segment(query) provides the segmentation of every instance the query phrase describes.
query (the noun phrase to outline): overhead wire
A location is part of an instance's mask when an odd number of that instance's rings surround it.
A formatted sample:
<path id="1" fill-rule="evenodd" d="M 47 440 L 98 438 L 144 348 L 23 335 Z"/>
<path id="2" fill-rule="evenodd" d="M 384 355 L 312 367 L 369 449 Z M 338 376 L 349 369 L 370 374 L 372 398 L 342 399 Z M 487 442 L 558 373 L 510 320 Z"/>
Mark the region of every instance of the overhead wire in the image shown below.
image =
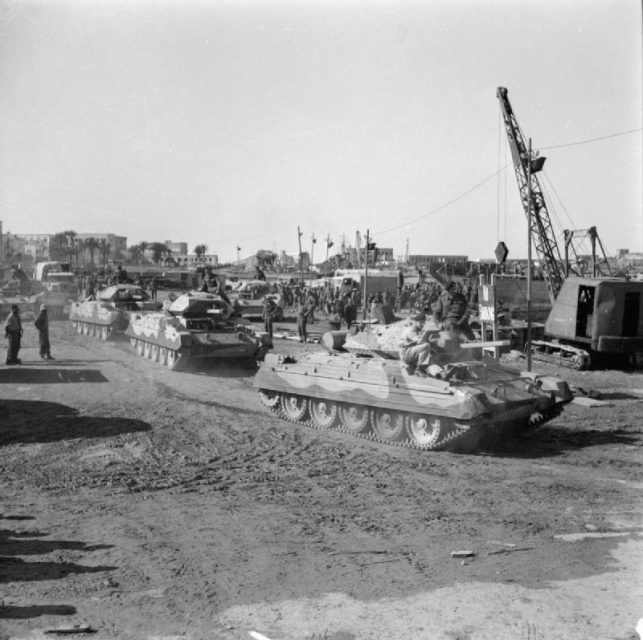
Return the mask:
<path id="1" fill-rule="evenodd" d="M 381 230 L 377 230 L 376 234 L 383 234 L 392 232 L 412 224 L 437 213 L 463 198 L 482 186 L 506 170 L 510 163 L 506 163 L 502 167 L 489 176 L 460 194 L 454 198 L 432 210 L 396 226 Z M 635 133 L 643 130 L 643 126 L 632 129 L 594 138 L 556 145 L 552 145 L 538 148 L 541 151 L 580 145 L 617 137 Z M 499 236 L 499 217 L 497 223 L 497 231 Z M 506 206 L 506 197 L 505 199 L 505 208 Z"/>

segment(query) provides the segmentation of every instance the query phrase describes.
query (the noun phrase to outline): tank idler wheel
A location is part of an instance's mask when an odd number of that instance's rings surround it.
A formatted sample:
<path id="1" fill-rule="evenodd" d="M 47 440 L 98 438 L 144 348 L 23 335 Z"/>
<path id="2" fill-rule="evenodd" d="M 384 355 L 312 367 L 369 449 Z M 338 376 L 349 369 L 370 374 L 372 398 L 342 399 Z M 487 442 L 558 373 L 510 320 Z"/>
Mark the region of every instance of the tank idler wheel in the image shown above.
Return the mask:
<path id="1" fill-rule="evenodd" d="M 414 414 L 409 416 L 406 427 L 407 433 L 414 445 L 423 448 L 429 449 L 438 445 L 450 431 L 451 421 L 442 417 L 425 415 Z"/>
<path id="2" fill-rule="evenodd" d="M 335 403 L 325 400 L 312 399 L 314 400 L 310 400 L 310 413 L 313 421 L 316 426 L 322 429 L 330 429 L 336 424 L 338 415 L 338 409 Z"/>
<path id="3" fill-rule="evenodd" d="M 286 394 L 281 397 L 281 404 L 282 410 L 286 418 L 294 422 L 302 421 L 306 416 L 308 408 L 308 402 L 306 398 L 296 395 Z"/>
<path id="4" fill-rule="evenodd" d="M 369 412 L 369 408 L 358 405 L 346 405 L 340 408 L 340 417 L 343 427 L 348 431 L 352 433 L 361 433 L 366 431 L 370 427 Z"/>
<path id="5" fill-rule="evenodd" d="M 142 339 L 137 341 L 136 349 L 137 353 L 139 356 L 143 356 L 145 351 L 145 343 Z"/>
<path id="6" fill-rule="evenodd" d="M 394 411 L 390 411 L 383 409 L 373 409 L 373 428 L 375 433 L 382 441 L 391 442 L 399 440 L 404 435 L 404 415 L 400 412 Z"/>
<path id="7" fill-rule="evenodd" d="M 259 392 L 260 401 L 261 401 L 263 405 L 272 410 L 278 410 L 280 403 L 280 396 L 279 392 L 274 391 L 270 390 L 260 389 Z"/>
<path id="8" fill-rule="evenodd" d="M 164 347 L 159 347 L 158 356 L 158 362 L 163 366 L 167 366 L 168 353 L 168 349 Z"/>

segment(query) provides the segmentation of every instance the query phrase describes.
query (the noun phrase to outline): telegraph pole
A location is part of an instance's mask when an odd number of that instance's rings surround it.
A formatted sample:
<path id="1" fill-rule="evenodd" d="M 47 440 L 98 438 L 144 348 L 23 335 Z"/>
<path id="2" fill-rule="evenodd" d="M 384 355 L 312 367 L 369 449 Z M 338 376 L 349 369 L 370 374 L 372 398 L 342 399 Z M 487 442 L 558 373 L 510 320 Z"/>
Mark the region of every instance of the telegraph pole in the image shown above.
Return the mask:
<path id="1" fill-rule="evenodd" d="M 369 247 L 370 238 L 369 236 L 370 232 L 367 228 L 366 239 L 365 266 L 364 280 L 363 293 L 363 306 L 364 304 L 363 313 L 363 319 L 366 320 L 367 306 L 367 287 L 368 269 Z"/>
<path id="2" fill-rule="evenodd" d="M 531 313 L 532 291 L 532 220 L 534 213 L 532 210 L 532 190 L 531 179 L 532 157 L 532 141 L 529 137 L 527 172 L 528 194 L 528 236 L 527 261 L 528 261 L 527 282 L 527 371 L 532 371 L 532 350 L 531 346 L 532 336 Z"/>
<path id="3" fill-rule="evenodd" d="M 300 231 L 299 225 L 297 228 L 298 232 L 299 255 L 300 270 L 300 274 L 302 283 L 302 285 L 304 280 L 303 271 L 303 257 L 301 243 L 301 237 L 304 233 Z"/>

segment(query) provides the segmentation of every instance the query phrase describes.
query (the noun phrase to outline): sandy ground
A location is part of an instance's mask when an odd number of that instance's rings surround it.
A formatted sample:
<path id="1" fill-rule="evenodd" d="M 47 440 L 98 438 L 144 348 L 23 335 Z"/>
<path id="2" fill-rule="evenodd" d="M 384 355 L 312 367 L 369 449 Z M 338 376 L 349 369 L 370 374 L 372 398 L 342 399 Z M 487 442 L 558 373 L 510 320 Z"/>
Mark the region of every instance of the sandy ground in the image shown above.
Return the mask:
<path id="1" fill-rule="evenodd" d="M 634 627 L 643 614 L 642 428 L 643 372 L 559 372 L 575 386 L 601 393 L 603 405 L 570 404 L 558 419 L 523 438 L 474 455 L 412 451 L 292 425 L 266 412 L 252 386 L 253 371 L 230 362 L 174 373 L 135 355 L 126 340 L 103 342 L 74 334 L 68 321 L 52 325 L 53 362 L 38 360 L 35 328 L 27 325 L 21 367 L 0 367 L 0 639 L 52 638 L 52 630 L 78 632 L 72 636 L 102 639 L 229 639 L 312 640 L 413 639 L 638 640 Z M 275 351 L 320 348 L 277 339 Z M 452 557 L 452 551 L 472 551 L 468 558 Z M 79 634 L 88 625 L 92 635 Z"/>

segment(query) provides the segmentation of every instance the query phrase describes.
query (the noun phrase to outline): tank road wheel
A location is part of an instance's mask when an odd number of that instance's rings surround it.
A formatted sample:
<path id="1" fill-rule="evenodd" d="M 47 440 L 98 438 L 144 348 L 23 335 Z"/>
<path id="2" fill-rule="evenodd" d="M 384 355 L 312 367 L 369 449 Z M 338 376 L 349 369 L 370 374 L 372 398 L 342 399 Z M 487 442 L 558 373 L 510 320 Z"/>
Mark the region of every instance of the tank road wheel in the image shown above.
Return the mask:
<path id="1" fill-rule="evenodd" d="M 413 444 L 421 448 L 430 449 L 438 445 L 445 437 L 449 433 L 452 422 L 450 420 L 436 416 L 413 414 L 408 417 L 407 426 L 407 432 Z"/>
<path id="2" fill-rule="evenodd" d="M 272 411 L 279 412 L 280 398 L 279 392 L 274 391 L 270 390 L 260 389 L 259 394 L 260 400 L 262 404 Z"/>
<path id="3" fill-rule="evenodd" d="M 143 355 L 146 359 L 150 359 L 151 357 L 151 344 L 147 342 L 144 343 Z"/>
<path id="4" fill-rule="evenodd" d="M 100 330 L 100 338 L 102 341 L 106 341 L 108 339 L 109 335 L 109 329 L 107 326 L 103 326 Z"/>
<path id="5" fill-rule="evenodd" d="M 331 429 L 336 423 L 338 415 L 338 409 L 336 404 L 327 400 L 311 399 L 310 402 L 310 413 L 313 421 L 316 426 L 322 429 Z"/>
<path id="6" fill-rule="evenodd" d="M 306 398 L 296 395 L 286 394 L 281 397 L 281 405 L 283 413 L 288 420 L 295 422 L 299 422 L 306 416 L 308 407 L 308 402 Z"/>
<path id="7" fill-rule="evenodd" d="M 375 433 L 382 441 L 391 442 L 399 440 L 404 433 L 404 415 L 400 412 L 381 409 L 373 409 L 373 428 Z"/>
<path id="8" fill-rule="evenodd" d="M 134 349 L 136 349 L 137 342 L 137 338 L 133 337 L 130 337 L 130 346 Z"/>
<path id="9" fill-rule="evenodd" d="M 137 341 L 136 349 L 137 353 L 139 356 L 143 356 L 145 351 L 145 343 L 142 339 Z"/>
<path id="10" fill-rule="evenodd" d="M 159 346 L 155 344 L 151 344 L 150 347 L 150 354 L 149 356 L 152 361 L 156 362 L 158 361 L 159 353 Z"/>
<path id="11" fill-rule="evenodd" d="M 83 323 L 83 334 L 87 336 L 88 335 L 90 334 L 90 326 L 88 323 L 84 322 Z"/>
<path id="12" fill-rule="evenodd" d="M 158 362 L 163 366 L 167 366 L 168 350 L 167 348 L 163 347 L 159 347 L 158 354 Z"/>
<path id="13" fill-rule="evenodd" d="M 340 408 L 340 417 L 342 425 L 346 430 L 352 433 L 361 433 L 366 431 L 370 427 L 369 416 L 369 408 L 358 405 L 345 405 Z"/>
<path id="14" fill-rule="evenodd" d="M 77 334 L 82 334 L 82 323 L 77 321 L 74 322 L 74 327 Z"/>

